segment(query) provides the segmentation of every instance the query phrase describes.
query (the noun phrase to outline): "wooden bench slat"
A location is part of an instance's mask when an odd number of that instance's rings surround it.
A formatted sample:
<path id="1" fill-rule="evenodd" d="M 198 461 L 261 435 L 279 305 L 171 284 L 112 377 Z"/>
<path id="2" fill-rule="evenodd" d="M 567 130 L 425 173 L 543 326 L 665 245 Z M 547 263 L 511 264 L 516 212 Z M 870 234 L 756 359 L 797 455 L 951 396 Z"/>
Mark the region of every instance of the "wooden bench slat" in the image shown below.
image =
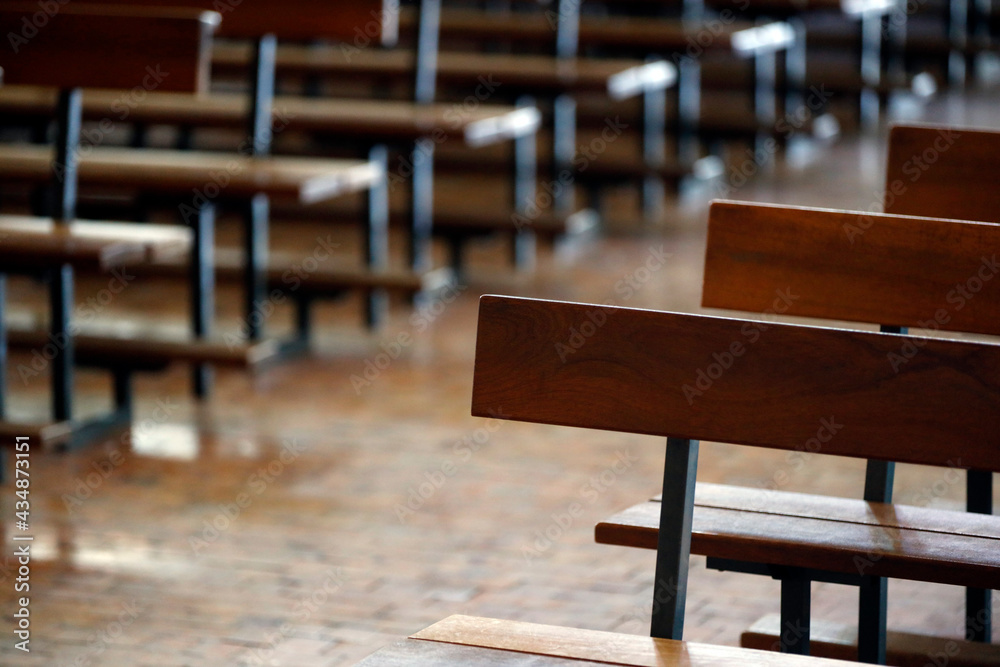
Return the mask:
<path id="1" fill-rule="evenodd" d="M 833 666 L 839 664 L 828 660 L 784 654 L 778 655 L 733 647 L 686 642 L 600 631 L 561 627 L 541 624 L 453 615 L 411 636 L 415 640 L 430 643 L 445 643 L 508 652 L 598 663 L 650 667 L 669 665 L 705 666 L 770 664 L 776 667 L 799 665 Z M 479 653 L 486 659 L 489 653 Z"/>
<path id="2" fill-rule="evenodd" d="M 286 253 L 271 253 L 267 270 L 267 282 L 270 289 L 282 289 L 302 295 L 326 295 L 343 290 L 364 288 L 389 290 L 408 293 L 437 289 L 449 279 L 450 273 L 446 268 L 422 275 L 406 270 L 387 269 L 383 270 L 372 270 L 362 267 L 324 267 L 306 274 L 296 270 L 302 259 Z M 215 256 L 215 276 L 219 282 L 239 282 L 243 280 L 245 254 L 241 248 L 217 248 Z M 151 276 L 184 279 L 188 274 L 187 257 L 173 257 L 129 269 L 133 273 L 140 276 Z"/>
<path id="3" fill-rule="evenodd" d="M 48 218 L 17 215 L 0 215 L 0 240 L 7 240 L 6 234 L 39 237 L 39 243 L 45 243 L 43 239 L 54 235 L 71 237 L 89 243 L 120 242 L 131 246 L 137 244 L 143 247 L 144 260 L 155 261 L 177 256 L 190 248 L 192 237 L 191 229 L 177 225 L 171 225 L 106 221 L 75 220 L 67 223 Z"/>
<path id="4" fill-rule="evenodd" d="M 859 499 L 743 487 L 721 484 L 699 483 L 696 488 L 696 504 L 707 507 L 764 513 L 792 517 L 822 519 L 873 526 L 987 538 L 1000 540 L 1000 519 L 994 516 L 899 504 L 868 502 Z M 955 458 L 962 458 L 958 451 Z"/>
<path id="5" fill-rule="evenodd" d="M 516 108 L 498 105 L 483 105 L 471 110 L 451 104 L 420 105 L 399 101 L 378 101 L 278 96 L 273 101 L 273 116 L 292 130 L 338 133 L 384 138 L 389 137 L 411 140 L 430 135 L 459 139 L 473 146 L 485 145 L 526 135 L 537 130 L 541 121 L 540 113 L 534 108 Z M 242 127 L 246 122 L 246 95 L 214 93 L 195 98 L 189 95 L 154 91 L 127 107 L 126 121 L 131 122 L 223 127 Z M 46 117 L 54 113 L 56 96 L 52 89 L 33 86 L 7 86 L 0 89 L 0 113 L 32 117 Z M 83 118 L 97 121 L 108 119 L 117 122 L 125 111 L 118 92 L 86 89 L 83 98 Z"/>
<path id="6" fill-rule="evenodd" d="M 66 442 L 71 438 L 73 429 L 71 422 L 57 422 L 41 424 L 31 424 L 0 420 L 0 441 L 9 447 L 13 447 L 16 437 L 28 437 L 32 447 L 40 445 L 44 448 L 51 448 Z"/>
<path id="7" fill-rule="evenodd" d="M 242 0 L 238 2 L 224 3 L 212 0 L 79 0 L 79 4 L 109 5 L 118 4 L 130 6 L 154 7 L 167 6 L 220 11 L 224 19 L 219 29 L 219 35 L 253 38 L 272 33 L 280 39 L 300 40 L 329 39 L 353 42 L 360 37 L 376 43 L 390 44 L 396 40 L 397 10 L 389 0 L 352 0 L 348 1 L 322 0 L 285 0 L 277 12 L 271 0 Z"/>
<path id="8" fill-rule="evenodd" d="M 996 539 L 957 535 L 907 528 L 898 528 L 824 519 L 716 508 L 695 503 L 691 548 L 693 554 L 858 575 L 863 574 L 967 586 L 994 588 L 1000 585 L 1000 543 Z M 599 543 L 641 548 L 656 549 L 661 504 L 651 501 L 627 509 L 598 524 L 594 539 Z"/>
<path id="9" fill-rule="evenodd" d="M 77 361 L 85 365 L 111 367 L 116 365 L 135 366 L 152 370 L 161 368 L 172 362 L 197 363 L 209 363 L 244 368 L 253 367 L 278 356 L 279 348 L 277 341 L 271 340 L 256 343 L 240 342 L 232 343 L 214 339 L 201 340 L 188 336 L 174 336 L 143 331 L 141 337 L 130 331 L 116 334 L 110 327 L 79 327 L 80 332 L 73 336 Z M 49 332 L 39 328 L 11 325 L 8 331 L 8 344 L 14 348 L 40 349 L 50 342 Z"/>
<path id="10" fill-rule="evenodd" d="M 635 50 L 647 50 L 651 53 L 685 52 L 693 43 L 702 44 L 697 38 L 702 26 L 687 24 L 679 20 L 666 18 L 632 18 L 604 16 L 598 18 L 582 17 L 579 22 L 579 41 L 584 46 L 623 47 Z M 460 9 L 447 9 L 442 11 L 440 29 L 442 38 L 453 37 L 489 40 L 512 40 L 534 44 L 556 41 L 556 28 L 543 12 L 502 14 Z M 794 42 L 794 33 L 789 25 L 778 23 L 756 26 L 744 20 L 713 26 L 712 41 L 703 47 L 714 52 L 720 51 L 735 52 L 743 56 L 786 48 Z M 402 32 L 412 32 L 415 21 L 415 12 L 405 10 L 399 19 Z"/>
<path id="11" fill-rule="evenodd" d="M 974 295 L 962 290 L 970 280 L 989 280 L 1000 272 L 995 252 L 1000 246 L 1000 226 L 964 221 L 882 214 L 714 201 L 710 210 L 702 306 L 756 312 L 774 312 L 775 305 L 793 315 L 991 334 L 1000 333 L 1000 289 L 983 289 Z M 778 295 L 787 291 L 794 299 L 782 305 Z"/>
<path id="12" fill-rule="evenodd" d="M 616 98 L 640 93 L 639 84 L 666 89 L 673 84 L 672 67 L 667 63 L 650 63 L 629 59 L 577 58 L 563 61 L 544 56 L 442 52 L 438 56 L 438 79 L 440 83 L 477 86 L 498 82 L 503 86 L 551 91 L 612 93 Z M 279 73 L 311 74 L 331 76 L 369 76 L 405 79 L 413 72 L 414 55 L 411 51 L 365 49 L 358 53 L 346 54 L 335 48 L 326 49 L 293 45 L 279 45 L 277 52 L 277 68 Z M 217 44 L 213 52 L 213 67 L 223 71 L 243 73 L 249 62 L 251 49 L 242 44 Z"/>
<path id="13" fill-rule="evenodd" d="M 1000 430 L 1000 347 L 924 338 L 921 351 L 902 367 L 894 370 L 888 356 L 899 351 L 904 339 L 896 335 L 767 324 L 765 330 L 744 321 L 599 306 L 486 296 L 481 299 L 472 408 L 473 416 L 503 416 L 517 420 L 796 450 L 815 437 L 825 418 L 845 425 L 821 449 L 826 454 L 948 465 L 950 452 L 962 451 L 962 467 L 996 470 Z M 632 354 L 621 355 L 623 340 L 627 342 Z"/>
<path id="14" fill-rule="evenodd" d="M 987 665 L 1000 665 L 1000 645 L 968 641 L 947 637 L 941 637 L 894 631 L 888 631 L 886 637 L 886 664 L 902 667 L 923 667 L 932 663 L 928 656 L 938 656 L 952 667 L 983 667 Z M 857 660 L 857 626 L 837 623 L 821 619 L 812 619 L 810 630 L 810 655 L 841 660 Z M 740 643 L 742 647 L 769 651 L 776 645 L 781 624 L 779 614 L 769 614 L 756 621 L 751 627 L 742 633 Z"/>
<path id="15" fill-rule="evenodd" d="M 0 2 L 0 25 L 16 28 L 5 33 L 11 47 L 0 50 L 0 66 L 4 69 L 6 82 L 70 88 L 80 86 L 116 89 L 151 89 L 192 92 L 207 90 L 211 36 L 221 18 L 217 13 L 209 11 L 157 7 L 143 8 L 131 3 L 126 7 L 104 6 L 81 6 L 77 3 L 61 4 L 55 13 L 40 12 L 36 2 Z M 43 28 L 36 28 L 33 16 L 40 13 L 47 18 Z M 35 34 L 27 39 L 25 25 L 31 26 Z"/>
<path id="16" fill-rule="evenodd" d="M 216 184 L 223 196 L 246 197 L 259 193 L 288 198 L 307 204 L 346 193 L 366 189 L 383 176 L 381 166 L 367 161 L 288 157 L 254 157 L 211 152 L 113 148 L 93 148 L 79 157 L 79 179 L 81 184 L 116 186 L 158 193 L 189 194 L 193 197 L 211 183 Z M 50 147 L 18 144 L 0 146 L 0 178 L 41 182 L 49 181 L 52 152 Z"/>
<path id="17" fill-rule="evenodd" d="M 0 231 L 0 269 L 30 271 L 67 264 L 77 267 L 105 270 L 117 267 L 140 263 L 147 258 L 147 249 L 143 244 L 135 241 L 81 237 L 70 230 L 54 229 L 47 233 L 14 229 Z"/>

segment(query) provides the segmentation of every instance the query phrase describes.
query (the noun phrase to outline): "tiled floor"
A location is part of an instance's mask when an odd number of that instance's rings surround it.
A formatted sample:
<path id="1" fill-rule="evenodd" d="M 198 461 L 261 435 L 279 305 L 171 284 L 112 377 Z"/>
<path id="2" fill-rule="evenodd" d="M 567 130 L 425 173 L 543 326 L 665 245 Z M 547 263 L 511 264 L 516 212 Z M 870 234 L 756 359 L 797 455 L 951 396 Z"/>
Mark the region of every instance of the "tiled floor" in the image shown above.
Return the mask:
<path id="1" fill-rule="evenodd" d="M 585 240 L 545 255 L 534 277 L 512 277 L 500 269 L 503 246 L 487 244 L 470 253 L 474 270 L 455 298 L 430 303 L 416 316 L 401 306 L 379 336 L 368 336 L 357 326 L 358 302 L 322 306 L 316 355 L 264 371 L 254 378 L 221 371 L 215 398 L 199 406 L 186 397 L 186 370 L 140 379 L 136 440 L 119 440 L 66 455 L 31 454 L 31 531 L 35 538 L 30 584 L 31 654 L 17 652 L 11 622 L 17 596 L 10 521 L 0 576 L 0 663 L 7 665 L 349 665 L 388 642 L 456 612 L 646 633 L 653 554 L 593 544 L 592 523 L 657 491 L 663 444 L 654 438 L 476 419 L 468 416 L 477 296 L 487 291 L 698 312 L 706 197 L 696 195 L 672 206 L 663 225 L 643 231 Z M 870 135 L 799 155 L 730 193 L 729 197 L 812 205 L 867 208 L 878 199 L 883 138 Z M 734 644 L 753 619 L 777 609 L 777 584 L 760 578 L 709 571 L 695 558 L 688 603 L 688 639 Z M 962 598 L 959 589 L 892 582 L 890 608 L 892 626 L 957 636 Z M 702 450 L 700 479 L 754 485 L 772 478 L 783 456 L 706 443 Z M 818 457 L 790 476 L 789 489 L 859 495 L 862 465 Z M 964 493 L 942 470 L 901 466 L 896 497 L 950 506 Z M 995 93 L 967 102 L 939 100 L 926 112 L 935 120 L 1000 126 Z M 850 620 L 857 604 L 854 591 L 830 586 L 815 586 L 814 617 Z M 35 414 L 44 409 L 42 381 L 20 379 L 16 357 L 8 380 L 16 411 Z M 124 313 L 168 297 L 162 285 L 134 282 L 112 307 Z M 86 374 L 84 409 L 96 410 L 106 401 L 104 380 Z M 670 254 L 661 270 L 636 273 L 650 252 Z M 14 488 L 0 488 L 0 509 L 8 518 L 14 513 Z M 574 501 L 584 507 L 583 516 L 568 522 L 562 515 Z M 18 284 L 12 301 L 35 289 Z M 611 470 L 616 461 L 628 461 L 621 475 Z M 312 232 L 300 230 L 297 242 L 307 244 Z"/>

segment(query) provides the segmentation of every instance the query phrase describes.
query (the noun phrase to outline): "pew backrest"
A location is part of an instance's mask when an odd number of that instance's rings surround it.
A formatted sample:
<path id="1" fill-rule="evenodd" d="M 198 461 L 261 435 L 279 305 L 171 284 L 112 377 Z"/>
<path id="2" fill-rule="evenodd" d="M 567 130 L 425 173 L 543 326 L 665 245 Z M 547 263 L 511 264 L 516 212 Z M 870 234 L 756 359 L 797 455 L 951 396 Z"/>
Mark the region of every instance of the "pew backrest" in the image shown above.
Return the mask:
<path id="1" fill-rule="evenodd" d="M 827 420 L 842 426 L 822 447 L 826 454 L 946 466 L 960 447 L 964 466 L 1000 471 L 1000 346 L 868 332 L 838 330 L 630 309 L 491 296 L 481 299 L 472 402 L 472 415 L 793 450 L 815 437 Z M 889 358 L 908 341 L 922 350 L 906 364 L 894 369 Z"/>
<path id="2" fill-rule="evenodd" d="M 721 201 L 710 206 L 702 306 L 759 313 L 786 312 L 790 315 L 993 335 L 1000 334 L 1000 268 L 996 251 L 1000 248 L 1000 225 L 960 220 Z"/>
<path id="3" fill-rule="evenodd" d="M 942 217 L 1000 223 L 1000 188 L 996 187 L 997 163 L 996 156 L 1000 154 L 1000 131 L 925 125 L 896 125 L 890 129 L 887 166 L 884 212 L 896 214 Z"/>
<path id="4" fill-rule="evenodd" d="M 284 0 L 277 2 L 270 0 L 72 0 L 84 4 L 115 4 L 150 7 L 178 7 L 218 11 L 223 19 L 218 33 L 220 37 L 255 38 L 271 33 L 280 40 L 303 41 L 326 39 L 344 42 L 360 47 L 371 44 L 392 45 L 396 40 L 398 32 L 398 0 Z"/>
<path id="5" fill-rule="evenodd" d="M 0 65 L 5 71 L 6 82 L 69 88 L 80 86 L 98 88 L 155 90 L 181 92 L 199 92 L 207 89 L 212 34 L 220 21 L 218 13 L 203 10 L 87 5 L 69 4 L 59 6 L 56 12 L 48 14 L 37 3 L 1 2 L 0 7 L 0 25 L 10 26 L 7 48 L 0 49 Z"/>

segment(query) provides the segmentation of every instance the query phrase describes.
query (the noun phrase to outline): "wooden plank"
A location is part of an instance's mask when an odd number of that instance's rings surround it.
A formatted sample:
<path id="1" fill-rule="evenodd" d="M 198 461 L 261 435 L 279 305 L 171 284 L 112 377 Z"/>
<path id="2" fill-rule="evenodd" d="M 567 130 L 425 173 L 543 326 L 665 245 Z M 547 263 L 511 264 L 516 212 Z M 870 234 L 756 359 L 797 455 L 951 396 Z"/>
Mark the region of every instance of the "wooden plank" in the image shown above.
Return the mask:
<path id="1" fill-rule="evenodd" d="M 625 48 L 661 54 L 684 53 L 695 43 L 710 52 L 736 53 L 742 57 L 785 49 L 795 42 L 794 32 L 788 24 L 775 23 L 759 26 L 743 21 L 713 24 L 711 40 L 698 39 L 702 26 L 667 18 L 604 16 L 597 18 L 584 16 L 579 23 L 579 41 L 582 46 Z M 535 45 L 556 42 L 556 24 L 544 13 L 489 13 L 475 10 L 447 9 L 442 11 L 440 29 L 442 38 L 453 37 L 462 39 L 507 40 Z M 415 12 L 409 11 L 402 14 L 400 21 L 403 34 L 413 31 L 416 21 Z"/>
<path id="2" fill-rule="evenodd" d="M 395 42 L 398 23 L 398 3 L 390 0 L 283 0 L 279 9 L 269 0 L 74 0 L 74 4 L 115 5 L 154 7 L 181 7 L 221 12 L 223 21 L 219 29 L 219 36 L 253 38 L 271 33 L 280 39 L 299 40 L 329 39 L 348 42 L 359 49 L 369 45 L 390 45 Z"/>
<path id="3" fill-rule="evenodd" d="M 445 667 L 459 665 L 473 665 L 485 667 L 568 667 L 572 665 L 585 665 L 594 666 L 609 663 L 598 663 L 590 661 L 572 661 L 565 659 L 437 642 L 405 639 L 386 646 L 357 663 L 356 667 L 411 667 L 416 664 L 425 667 Z"/>
<path id="4" fill-rule="evenodd" d="M 474 109 L 448 104 L 419 105 L 407 102 L 278 96 L 273 103 L 273 118 L 289 130 L 325 132 L 383 139 L 392 138 L 410 141 L 426 136 L 461 140 L 472 146 L 482 146 L 530 134 L 540 128 L 541 116 L 537 109 L 494 105 L 482 105 Z M 243 127 L 246 122 L 246 95 L 215 93 L 194 98 L 186 94 L 152 92 L 140 99 L 123 104 L 120 93 L 101 90 L 86 90 L 83 97 L 83 112 L 85 120 L 189 125 L 197 127 Z M 0 89 L 0 113 L 28 117 L 49 117 L 54 113 L 56 97 L 55 90 L 33 86 L 8 86 Z"/>
<path id="5" fill-rule="evenodd" d="M 706 483 L 698 483 L 696 490 L 696 504 L 700 506 L 803 518 L 821 519 L 831 521 L 939 533 L 946 535 L 961 535 L 1000 540 L 1000 517 L 897 504 L 870 502 L 857 499 Z M 956 479 L 962 475 L 957 471 L 952 471 Z M 955 458 L 961 459 L 959 451 Z"/>
<path id="6" fill-rule="evenodd" d="M 81 185 L 115 186 L 148 192 L 187 195 L 216 191 L 224 197 L 248 197 L 258 193 L 290 199 L 306 204 L 347 193 L 366 189 L 383 176 L 380 165 L 368 161 L 288 157 L 254 157 L 215 152 L 114 148 L 95 148 L 80 156 L 79 177 Z M 53 151 L 48 146 L 20 145 L 0 146 L 0 178 L 47 183 Z"/>
<path id="7" fill-rule="evenodd" d="M 212 33 L 220 22 L 218 13 L 198 9 L 140 8 L 131 3 L 127 7 L 81 6 L 77 3 L 60 4 L 54 13 L 46 12 L 36 3 L 0 2 L 0 25 L 16 27 L 5 36 L 11 47 L 0 50 L 0 62 L 8 84 L 31 84 L 67 88 L 81 86 L 103 88 L 159 90 L 193 92 L 206 90 Z"/>
<path id="8" fill-rule="evenodd" d="M 592 630 L 588 630 L 514 621 L 453 615 L 413 635 L 411 639 L 432 643 L 454 644 L 491 650 L 608 664 L 651 667 L 667 665 L 685 665 L 689 667 L 729 665 L 773 665 L 777 667 L 810 665 L 834 667 L 837 663 L 819 658 L 756 651 L 725 646 L 703 644 Z"/>
<path id="9" fill-rule="evenodd" d="M 936 339 L 911 339 L 896 335 L 768 324 L 764 328 L 745 321 L 590 305 L 488 296 L 481 299 L 472 406 L 472 414 L 526 421 L 797 450 L 823 434 L 825 420 L 844 425 L 819 448 L 827 454 L 945 465 L 961 450 L 963 468 L 1000 469 L 1000 347 Z M 908 362 L 894 369 L 890 361 L 907 340 L 920 347 Z"/>
<path id="10" fill-rule="evenodd" d="M 54 227 L 45 232 L 9 229 L 0 232 L 0 266 L 3 270 L 34 271 L 42 268 L 70 264 L 76 267 L 104 270 L 139 263 L 146 259 L 147 249 L 144 244 L 134 241 L 82 236 L 69 229 Z"/>
<path id="11" fill-rule="evenodd" d="M 886 638 L 886 664 L 898 667 L 924 667 L 928 664 L 933 664 L 929 657 L 937 656 L 951 667 L 980 667 L 988 665 L 1000 666 L 1000 646 L 947 637 L 941 637 L 894 631 L 888 631 Z M 816 656 L 841 660 L 857 660 L 857 627 L 813 618 L 810 629 L 810 654 Z M 745 648 L 772 650 L 777 645 L 780 626 L 780 615 L 770 614 L 760 619 L 741 635 L 740 645 Z"/>
<path id="12" fill-rule="evenodd" d="M 317 296 L 331 296 L 348 289 L 383 289 L 408 294 L 440 288 L 442 282 L 451 279 L 448 270 L 421 275 L 409 271 L 388 269 L 379 271 L 373 271 L 364 267 L 345 267 L 339 262 L 331 261 L 331 268 L 323 267 L 311 272 L 303 273 L 300 266 L 303 258 L 281 253 L 271 253 L 267 269 L 267 283 L 269 288 L 284 290 L 290 295 Z M 243 280 L 245 254 L 242 249 L 230 248 L 218 248 L 215 255 L 215 277 L 218 282 L 238 283 Z M 185 279 L 189 274 L 187 257 L 175 256 L 132 268 L 130 272 L 141 277 L 159 277 Z"/>
<path id="13" fill-rule="evenodd" d="M 279 351 L 278 342 L 273 340 L 255 343 L 195 339 L 189 336 L 175 337 L 160 333 L 144 332 L 141 338 L 128 328 L 102 327 L 77 327 L 74 342 L 77 361 L 83 364 L 101 367 L 112 367 L 116 365 L 134 366 L 155 369 L 173 362 L 196 363 L 209 363 L 244 368 L 262 364 L 276 357 Z M 50 342 L 48 330 L 11 326 L 8 332 L 9 345 L 13 348 L 40 349 Z"/>
<path id="14" fill-rule="evenodd" d="M 0 443 L 8 447 L 13 447 L 17 437 L 28 437 L 32 447 L 40 445 L 44 448 L 49 449 L 66 442 L 72 437 L 72 424 L 68 422 L 59 422 L 40 424 L 17 423 L 0 419 Z"/>
<path id="15" fill-rule="evenodd" d="M 934 216 L 1000 223 L 1000 192 L 996 187 L 996 156 L 1000 150 L 1000 132 L 939 126 L 897 125 L 890 129 L 884 210 L 893 214 Z"/>
<path id="16" fill-rule="evenodd" d="M 776 311 L 792 315 L 1000 335 L 1000 279 L 991 281 L 1000 271 L 995 249 L 1000 249 L 1000 226 L 943 219 L 732 202 L 713 202 L 710 208 L 702 306 L 772 314 Z"/>
<path id="17" fill-rule="evenodd" d="M 874 523 L 844 521 L 707 506 L 696 503 L 692 528 L 691 553 L 700 555 L 783 566 L 817 569 L 853 575 L 865 574 L 965 586 L 995 587 L 1000 584 L 1000 541 L 993 536 L 978 537 L 921 529 L 918 525 L 904 528 Z M 594 531 L 597 543 L 652 549 L 657 545 L 660 503 L 651 501 L 627 509 L 598 524 Z M 970 533 L 959 517 L 954 526 L 963 533 Z"/>
<path id="18" fill-rule="evenodd" d="M 36 235 L 40 237 L 66 236 L 96 243 L 111 243 L 120 242 L 141 245 L 144 250 L 144 259 L 150 261 L 160 261 L 176 257 L 189 250 L 192 238 L 191 229 L 178 225 L 74 220 L 68 223 L 48 218 L 18 215 L 0 215 L 0 241 L 4 240 L 7 233 Z"/>
<path id="19" fill-rule="evenodd" d="M 438 55 L 438 80 L 443 85 L 465 85 L 491 93 L 499 84 L 506 87 L 556 93 L 596 92 L 618 97 L 640 94 L 642 86 L 666 89 L 674 84 L 669 63 L 647 63 L 631 59 L 580 58 L 559 60 L 550 56 L 443 52 Z M 348 54 L 338 48 L 321 48 L 292 45 L 279 45 L 277 52 L 277 67 L 279 74 L 310 74 L 335 77 L 367 77 L 409 80 L 414 66 L 413 51 L 368 49 Z M 213 67 L 220 72 L 243 73 L 249 61 L 251 50 L 240 44 L 219 44 L 213 51 Z"/>

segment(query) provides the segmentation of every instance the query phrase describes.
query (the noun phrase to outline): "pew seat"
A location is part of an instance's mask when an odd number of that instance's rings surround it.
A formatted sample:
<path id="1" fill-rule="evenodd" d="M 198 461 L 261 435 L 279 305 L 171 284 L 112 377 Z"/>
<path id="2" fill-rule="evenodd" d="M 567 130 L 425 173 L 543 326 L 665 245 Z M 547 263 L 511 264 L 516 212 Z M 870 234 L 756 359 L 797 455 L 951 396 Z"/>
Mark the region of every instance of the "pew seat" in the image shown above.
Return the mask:
<path id="1" fill-rule="evenodd" d="M 931 636 L 899 631 L 888 631 L 886 638 L 886 664 L 896 667 L 919 667 L 945 660 L 950 667 L 981 667 L 987 665 L 1000 665 L 1000 646 L 948 637 Z M 813 619 L 811 626 L 810 648 L 811 655 L 840 660 L 857 660 L 857 625 L 847 625 L 830 621 Z M 763 650 L 773 650 L 779 641 L 780 615 L 770 614 L 758 620 L 740 636 L 741 647 Z"/>
<path id="2" fill-rule="evenodd" d="M 532 667 L 563 667 L 606 664 L 640 667 L 666 667 L 683 665 L 688 667 L 770 665 L 774 667 L 815 666 L 835 667 L 846 663 L 805 656 L 781 655 L 735 647 L 713 645 L 608 632 L 561 627 L 516 621 L 453 615 L 401 641 L 382 649 L 359 663 L 359 667 L 390 667 L 418 664 L 428 667 L 442 667 L 450 665 L 478 665 Z"/>
<path id="3" fill-rule="evenodd" d="M 693 553 L 717 558 L 766 563 L 772 566 L 828 571 L 855 577 L 862 574 L 966 586 L 1000 587 L 1000 517 L 859 500 L 699 482 L 696 488 L 691 547 Z M 660 518 L 659 497 L 629 508 L 596 525 L 595 536 L 598 543 L 655 549 Z M 949 568 L 942 568 L 939 561 L 948 561 Z"/>
<path id="4" fill-rule="evenodd" d="M 279 341 L 271 340 L 253 343 L 194 338 L 189 334 L 176 336 L 153 330 L 149 327 L 138 327 L 118 323 L 114 325 L 77 326 L 74 341 L 76 362 L 81 365 L 104 368 L 127 368 L 131 370 L 154 371 L 160 370 L 175 362 L 198 364 L 202 363 L 248 369 L 257 367 L 276 358 L 280 350 Z M 8 327 L 8 344 L 13 349 L 38 350 L 50 343 L 50 335 L 47 330 L 36 326 L 18 324 Z"/>
<path id="5" fill-rule="evenodd" d="M 205 152 L 97 147 L 92 150 L 82 150 L 79 159 L 79 177 L 81 185 L 101 185 L 159 193 L 190 195 L 194 199 L 199 191 L 211 200 L 211 192 L 216 191 L 217 196 L 248 198 L 261 193 L 309 204 L 375 184 L 382 176 L 381 167 L 367 161 L 287 157 L 273 158 Z M 0 179 L 45 184 L 51 176 L 52 149 L 45 146 L 12 144 L 0 146 Z"/>
<path id="6" fill-rule="evenodd" d="M 675 80 L 674 68 L 664 61 L 648 63 L 632 59 L 578 58 L 561 61 L 551 57 L 526 55 L 441 52 L 438 57 L 438 79 L 441 85 L 482 86 L 483 94 L 492 95 L 495 91 L 504 96 L 509 88 L 530 89 L 549 94 L 588 92 L 606 93 L 615 100 L 638 96 L 648 87 L 669 87 Z M 359 51 L 285 44 L 277 48 L 276 65 L 279 74 L 314 75 L 318 76 L 406 80 L 413 71 L 415 55 L 410 51 L 365 49 Z M 243 74 L 249 65 L 252 53 L 249 44 L 218 42 L 212 54 L 213 71 L 222 74 Z"/>
<path id="7" fill-rule="evenodd" d="M 452 104 L 419 105 L 407 102 L 276 96 L 273 101 L 273 120 L 283 129 L 409 141 L 427 136 L 443 140 L 457 139 L 471 146 L 480 146 L 508 140 L 536 131 L 540 123 L 540 114 L 534 108 L 516 108 L 499 105 L 480 105 L 470 109 Z M 217 93 L 195 97 L 189 95 L 151 91 L 141 100 L 130 100 L 125 105 L 119 92 L 92 89 L 85 91 L 83 98 L 83 117 L 94 121 L 176 125 L 199 127 L 243 127 L 246 122 L 246 96 L 241 94 Z M 52 89 L 30 86 L 8 86 L 0 89 L 0 114 L 23 118 L 49 117 L 54 113 L 56 94 Z"/>

